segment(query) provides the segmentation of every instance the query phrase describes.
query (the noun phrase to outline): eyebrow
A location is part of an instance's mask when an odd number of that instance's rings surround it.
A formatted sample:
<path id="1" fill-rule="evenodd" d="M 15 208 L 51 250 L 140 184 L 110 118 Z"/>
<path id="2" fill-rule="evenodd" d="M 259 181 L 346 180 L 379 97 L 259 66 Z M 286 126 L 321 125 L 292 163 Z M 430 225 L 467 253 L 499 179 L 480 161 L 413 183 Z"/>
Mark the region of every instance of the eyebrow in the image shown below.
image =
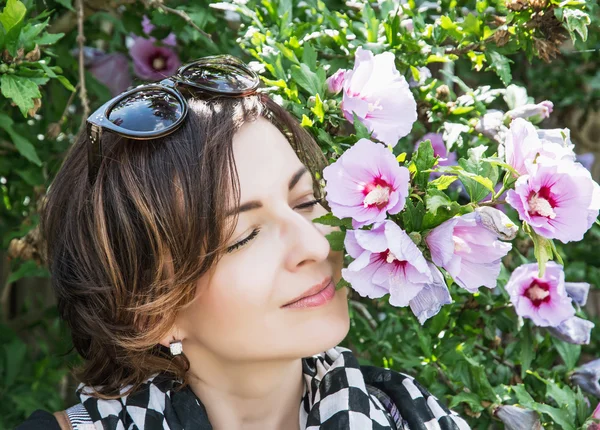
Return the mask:
<path id="1" fill-rule="evenodd" d="M 254 200 L 245 203 L 234 209 L 233 209 L 226 214 L 227 217 L 237 214 L 255 209 L 261 208 L 262 204 L 260 201 Z M 289 181 L 288 188 L 291 191 L 305 174 L 309 171 L 306 166 L 302 166 L 298 171 L 296 171 Z"/>

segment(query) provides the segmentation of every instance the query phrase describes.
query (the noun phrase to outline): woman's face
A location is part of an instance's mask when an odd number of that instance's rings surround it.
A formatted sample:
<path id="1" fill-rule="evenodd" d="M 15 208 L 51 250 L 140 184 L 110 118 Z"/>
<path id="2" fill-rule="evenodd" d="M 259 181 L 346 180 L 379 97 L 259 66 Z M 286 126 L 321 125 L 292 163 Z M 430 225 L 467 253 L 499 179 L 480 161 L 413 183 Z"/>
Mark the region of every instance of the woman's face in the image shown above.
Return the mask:
<path id="1" fill-rule="evenodd" d="M 238 220 L 228 245 L 231 249 L 212 270 L 198 281 L 195 300 L 178 315 L 176 326 L 186 353 L 191 359 L 209 354 L 229 360 L 257 360 L 306 357 L 328 349 L 338 344 L 347 334 L 349 327 L 347 292 L 345 288 L 336 291 L 330 300 L 318 306 L 308 307 L 283 307 L 318 284 L 331 280 L 335 285 L 340 278 L 343 259 L 342 253 L 332 251 L 325 236 L 332 229 L 311 221 L 327 212 L 320 204 L 315 204 L 311 174 L 307 171 L 282 133 L 266 119 L 261 117 L 255 121 L 244 124 L 234 137 L 233 148 L 240 186 L 241 197 Z"/>

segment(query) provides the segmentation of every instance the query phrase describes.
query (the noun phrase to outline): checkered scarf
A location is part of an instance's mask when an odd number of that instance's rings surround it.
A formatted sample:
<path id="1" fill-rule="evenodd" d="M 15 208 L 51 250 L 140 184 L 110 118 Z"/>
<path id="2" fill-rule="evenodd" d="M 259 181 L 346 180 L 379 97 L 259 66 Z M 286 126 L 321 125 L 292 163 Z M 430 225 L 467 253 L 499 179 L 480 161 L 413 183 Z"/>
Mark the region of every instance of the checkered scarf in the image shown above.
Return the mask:
<path id="1" fill-rule="evenodd" d="M 414 385 L 410 377 L 394 372 L 394 376 L 402 375 L 401 387 L 393 387 L 402 391 L 404 405 L 398 408 L 379 384 L 390 383 L 389 379 L 380 373 L 376 376 L 371 372 L 383 369 L 371 368 L 368 385 L 357 360 L 347 348 L 337 347 L 325 352 L 302 360 L 305 387 L 301 402 L 299 422 L 302 430 L 414 430 L 429 429 L 452 430 L 469 430 L 468 426 L 453 412 L 438 404 L 436 399 L 419 386 Z M 212 430 L 205 407 L 189 387 L 176 391 L 179 382 L 159 373 L 149 379 L 135 392 L 115 400 L 106 400 L 93 397 L 90 388 L 80 384 L 77 390 L 82 405 L 97 429 L 110 430 L 192 430 Z"/>

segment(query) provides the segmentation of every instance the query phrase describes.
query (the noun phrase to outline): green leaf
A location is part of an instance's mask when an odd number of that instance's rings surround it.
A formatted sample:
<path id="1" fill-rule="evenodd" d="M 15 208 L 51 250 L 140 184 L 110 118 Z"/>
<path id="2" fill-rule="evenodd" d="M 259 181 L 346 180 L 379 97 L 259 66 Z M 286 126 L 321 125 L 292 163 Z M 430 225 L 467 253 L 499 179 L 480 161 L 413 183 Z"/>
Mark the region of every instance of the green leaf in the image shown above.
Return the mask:
<path id="1" fill-rule="evenodd" d="M 27 11 L 26 7 L 21 1 L 17 0 L 8 0 L 4 9 L 0 14 L 0 23 L 3 27 L 6 33 L 8 33 L 15 27 L 22 23 Z"/>
<path id="2" fill-rule="evenodd" d="M 444 206 L 448 211 L 453 201 L 442 191 L 439 191 L 435 189 L 430 189 L 427 194 L 426 202 L 427 212 L 436 215 L 439 208 Z"/>
<path id="3" fill-rule="evenodd" d="M 322 123 L 324 119 L 324 115 L 325 113 L 324 109 L 323 102 L 320 97 L 319 94 L 316 94 L 315 99 L 315 106 L 311 107 L 311 111 L 317 116 L 318 120 Z"/>
<path id="4" fill-rule="evenodd" d="M 41 46 L 46 45 L 50 45 L 54 44 L 63 37 L 64 37 L 64 33 L 43 33 L 39 38 L 35 39 L 35 43 L 36 43 Z"/>
<path id="5" fill-rule="evenodd" d="M 406 200 L 404 212 L 402 215 L 403 216 L 404 228 L 406 232 L 418 231 L 421 229 L 424 213 L 425 215 L 425 208 L 422 202 L 419 201 L 415 206 L 411 198 L 407 198 Z"/>
<path id="6" fill-rule="evenodd" d="M 0 33 L 3 37 L 2 43 L 14 58 L 17 54 L 17 50 L 19 46 L 20 34 L 22 28 L 24 24 L 24 18 L 26 14 L 26 8 L 24 4 L 17 0 L 8 0 L 4 9 L 0 15 L 0 23 L 4 29 L 4 32 L 0 31 Z"/>
<path id="7" fill-rule="evenodd" d="M 438 190 L 444 190 L 448 188 L 452 183 L 458 179 L 458 177 L 456 176 L 443 175 L 428 183 L 428 187 L 435 188 Z"/>
<path id="8" fill-rule="evenodd" d="M 544 275 L 545 271 L 546 262 L 552 259 L 553 255 L 553 251 L 552 246 L 549 239 L 547 239 L 537 234 L 528 224 L 524 222 L 523 227 L 524 231 L 528 233 L 532 240 L 534 244 L 534 254 L 539 266 L 539 276 L 541 277 Z"/>
<path id="9" fill-rule="evenodd" d="M 56 77 L 61 84 L 68 90 L 72 92 L 74 92 L 76 91 L 75 87 L 71 84 L 65 76 L 61 75 L 57 75 Z"/>
<path id="10" fill-rule="evenodd" d="M 577 9 L 567 8 L 563 10 L 563 20 L 564 25 L 569 32 L 574 43 L 576 39 L 575 33 L 578 33 L 583 41 L 587 41 L 588 33 L 588 29 L 587 27 L 591 24 L 591 20 L 589 15 L 581 10 Z"/>
<path id="11" fill-rule="evenodd" d="M 328 240 L 333 251 L 341 251 L 344 249 L 345 231 L 334 231 L 326 235 L 326 237 Z"/>
<path id="12" fill-rule="evenodd" d="M 365 24 L 367 31 L 367 42 L 373 43 L 377 42 L 378 33 L 379 27 L 379 22 L 377 18 L 373 9 L 368 2 L 363 5 L 363 20 Z"/>
<path id="13" fill-rule="evenodd" d="M 307 64 L 302 63 L 300 66 L 294 65 L 291 66 L 291 74 L 296 83 L 311 95 L 323 94 L 322 93 L 323 88 L 326 78 L 325 70 L 321 68 L 314 72 L 311 69 Z"/>
<path id="14" fill-rule="evenodd" d="M 313 46 L 308 41 L 303 46 L 302 63 L 306 64 L 309 68 L 316 69 L 317 67 L 317 53 Z"/>
<path id="15" fill-rule="evenodd" d="M 510 386 L 511 388 L 516 394 L 519 404 L 526 408 L 548 415 L 556 424 L 560 425 L 562 430 L 576 430 L 572 421 L 567 412 L 550 406 L 545 404 L 537 403 L 526 390 L 522 384 Z"/>
<path id="16" fill-rule="evenodd" d="M 454 115 L 459 115 L 471 112 L 472 111 L 475 109 L 475 106 L 459 106 L 451 111 L 451 114 Z"/>
<path id="17" fill-rule="evenodd" d="M 581 345 L 577 345 L 565 342 L 554 337 L 552 337 L 552 341 L 556 349 L 560 355 L 566 366 L 569 371 L 575 368 L 579 359 L 581 352 Z"/>
<path id="18" fill-rule="evenodd" d="M 36 152 L 35 148 L 27 139 L 16 132 L 13 128 L 13 120 L 9 116 L 0 113 L 0 128 L 4 129 L 9 135 L 13 143 L 20 154 L 24 156 L 24 157 L 38 166 L 42 166 L 42 163 Z"/>
<path id="19" fill-rule="evenodd" d="M 54 0 L 58 3 L 68 9 L 74 12 L 75 12 L 75 10 L 72 5 L 72 0 Z"/>
<path id="20" fill-rule="evenodd" d="M 521 379 L 524 379 L 528 370 L 530 370 L 531 364 L 535 356 L 534 347 L 534 339 L 532 335 L 530 327 L 526 323 L 522 328 L 520 334 L 520 350 L 521 372 Z"/>
<path id="21" fill-rule="evenodd" d="M 549 397 L 553 399 L 561 410 L 565 411 L 569 416 L 571 422 L 575 423 L 576 409 L 576 403 L 575 394 L 568 386 L 560 387 L 554 382 L 550 380 L 545 380 L 547 390 L 546 393 L 546 397 Z"/>
<path id="22" fill-rule="evenodd" d="M 34 41 L 43 30 L 48 26 L 49 20 L 48 18 L 46 21 L 32 25 L 32 23 L 27 23 L 22 29 L 20 33 L 20 39 L 19 43 L 26 47 L 26 50 L 30 50 L 34 48 L 35 43 Z"/>
<path id="23" fill-rule="evenodd" d="M 483 199 L 490 193 L 494 193 L 494 187 L 498 179 L 498 168 L 483 160 L 485 151 L 487 150 L 487 146 L 482 145 L 469 149 L 467 153 L 469 157 L 468 159 L 460 159 L 459 164 L 465 171 L 457 173 L 470 197 L 472 202 L 477 202 Z"/>
<path id="24" fill-rule="evenodd" d="M 472 411 L 476 413 L 480 412 L 484 410 L 484 408 L 481 404 L 481 398 L 475 393 L 462 392 L 453 397 L 449 405 L 450 408 L 454 408 L 461 403 L 467 403 L 469 407 Z"/>
<path id="25" fill-rule="evenodd" d="M 6 282 L 7 283 L 13 283 L 22 278 L 29 277 L 35 277 L 48 278 L 49 274 L 47 270 L 43 267 L 39 267 L 33 260 L 29 260 L 21 264 L 17 270 L 11 273 Z"/>
<path id="26" fill-rule="evenodd" d="M 29 110 L 34 107 L 33 98 L 42 98 L 38 88 L 38 87 L 35 83 L 28 79 L 20 76 L 4 74 L 0 79 L 0 89 L 3 96 L 12 99 L 19 109 L 25 118 Z"/>
<path id="27" fill-rule="evenodd" d="M 507 86 L 512 82 L 512 77 L 510 65 L 513 61 L 509 59 L 503 55 L 493 50 L 488 52 L 488 63 L 491 65 L 488 67 L 495 71 L 505 86 Z"/>
<path id="28" fill-rule="evenodd" d="M 436 157 L 430 140 L 427 140 L 420 143 L 417 151 L 413 154 L 412 161 L 416 168 L 416 174 L 414 180 L 415 185 L 422 190 L 426 189 L 430 174 L 429 170 L 435 165 Z"/>
<path id="29" fill-rule="evenodd" d="M 25 362 L 27 347 L 19 338 L 15 338 L 8 344 L 3 345 L 5 359 L 4 360 L 5 367 L 4 372 L 4 387 L 7 389 L 12 386 L 20 372 L 21 367 Z"/>
<path id="30" fill-rule="evenodd" d="M 320 217 L 313 219 L 313 222 L 329 226 L 344 227 L 347 229 L 352 229 L 352 222 L 351 218 L 340 219 L 336 217 L 331 213 L 328 213 Z"/>
<path id="31" fill-rule="evenodd" d="M 475 16 L 474 14 L 470 13 L 465 18 L 462 24 L 464 31 L 473 35 L 479 38 L 481 37 L 481 23 L 480 19 Z"/>
<path id="32" fill-rule="evenodd" d="M 355 135 L 357 139 L 361 139 L 363 138 L 367 139 L 371 139 L 371 133 L 368 129 L 362 122 L 355 112 L 353 112 L 353 123 L 355 130 Z"/>

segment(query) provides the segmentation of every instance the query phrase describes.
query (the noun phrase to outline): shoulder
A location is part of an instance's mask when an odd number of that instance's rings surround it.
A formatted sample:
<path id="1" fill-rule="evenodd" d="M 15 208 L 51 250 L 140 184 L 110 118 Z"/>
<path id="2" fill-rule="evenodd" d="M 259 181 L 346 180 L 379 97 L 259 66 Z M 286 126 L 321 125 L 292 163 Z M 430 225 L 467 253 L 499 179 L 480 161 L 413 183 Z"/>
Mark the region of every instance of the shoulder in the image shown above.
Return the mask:
<path id="1" fill-rule="evenodd" d="M 403 373 L 388 369 L 371 366 L 361 366 L 361 370 L 370 393 L 376 397 L 393 415 L 397 415 L 395 420 L 405 426 L 398 428 L 427 429 L 436 422 L 441 430 L 470 430 L 469 425 L 453 411 L 449 409 L 416 380 L 412 377 Z"/>
<path id="2" fill-rule="evenodd" d="M 31 414 L 27 420 L 18 426 L 15 430 L 61 430 L 59 425 L 56 419 L 53 414 L 43 410 L 36 410 Z"/>

